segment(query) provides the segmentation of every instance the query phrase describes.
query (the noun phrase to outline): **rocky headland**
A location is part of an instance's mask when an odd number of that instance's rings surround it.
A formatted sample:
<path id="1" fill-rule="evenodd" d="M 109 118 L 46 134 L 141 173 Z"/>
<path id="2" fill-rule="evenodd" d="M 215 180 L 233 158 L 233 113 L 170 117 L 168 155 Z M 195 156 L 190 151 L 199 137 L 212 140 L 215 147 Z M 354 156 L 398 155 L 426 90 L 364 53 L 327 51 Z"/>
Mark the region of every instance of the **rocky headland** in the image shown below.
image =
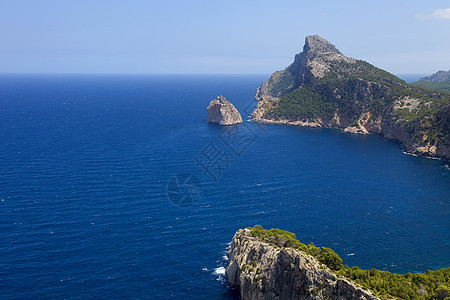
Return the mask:
<path id="1" fill-rule="evenodd" d="M 229 260 L 226 270 L 226 276 L 230 286 L 238 289 L 242 300 L 251 299 L 370 299 L 379 299 L 370 292 L 359 287 L 345 278 L 338 276 L 312 256 L 304 252 L 287 247 L 288 241 L 282 237 L 271 242 L 262 240 L 252 235 L 252 230 L 248 228 L 239 230 L 235 235 L 230 245 L 228 253 Z"/>
<path id="2" fill-rule="evenodd" d="M 331 249 L 325 247 L 321 248 L 312 244 L 306 245 L 297 240 L 295 234 L 279 229 L 264 230 L 260 225 L 238 230 L 235 234 L 228 249 L 228 261 L 226 269 L 226 277 L 229 285 L 237 291 L 243 300 L 250 299 L 341 299 L 447 299 L 450 295 L 450 268 L 413 274 L 409 273 L 402 275 L 374 269 L 364 270 L 355 266 L 351 268 L 343 263 L 342 259 Z"/>
<path id="3" fill-rule="evenodd" d="M 231 125 L 235 124 L 242 123 L 242 118 L 240 114 L 233 104 L 229 102 L 226 98 L 222 96 L 218 96 L 218 97 L 212 100 L 207 108 L 208 122 L 212 123 L 216 123 L 222 125 Z"/>
<path id="4" fill-rule="evenodd" d="M 344 56 L 335 46 L 319 36 L 306 36 L 303 51 L 295 56 L 294 62 L 284 70 L 276 72 L 257 89 L 255 99 L 259 102 L 252 115 L 252 120 L 262 122 L 316 127 L 337 128 L 349 133 L 367 134 L 371 133 L 383 135 L 387 139 L 397 141 L 403 146 L 406 152 L 450 160 L 450 93 L 433 91 L 408 84 L 399 78 L 364 61 Z"/>

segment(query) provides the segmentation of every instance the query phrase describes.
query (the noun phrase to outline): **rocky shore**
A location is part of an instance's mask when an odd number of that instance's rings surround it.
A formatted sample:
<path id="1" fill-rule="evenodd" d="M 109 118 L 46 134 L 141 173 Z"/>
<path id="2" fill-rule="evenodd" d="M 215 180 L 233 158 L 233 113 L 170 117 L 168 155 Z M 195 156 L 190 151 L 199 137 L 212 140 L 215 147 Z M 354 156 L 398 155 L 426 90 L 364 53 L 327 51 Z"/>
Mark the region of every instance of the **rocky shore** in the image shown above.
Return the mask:
<path id="1" fill-rule="evenodd" d="M 242 299 L 311 299 L 368 299 L 373 300 L 378 299 L 369 291 L 363 289 L 356 284 L 332 272 L 329 268 L 307 253 L 287 247 L 287 241 L 282 238 L 269 242 L 262 241 L 258 238 L 251 235 L 251 228 L 238 230 L 233 238 L 228 250 L 229 259 L 226 270 L 226 276 L 230 286 L 238 290 Z"/>

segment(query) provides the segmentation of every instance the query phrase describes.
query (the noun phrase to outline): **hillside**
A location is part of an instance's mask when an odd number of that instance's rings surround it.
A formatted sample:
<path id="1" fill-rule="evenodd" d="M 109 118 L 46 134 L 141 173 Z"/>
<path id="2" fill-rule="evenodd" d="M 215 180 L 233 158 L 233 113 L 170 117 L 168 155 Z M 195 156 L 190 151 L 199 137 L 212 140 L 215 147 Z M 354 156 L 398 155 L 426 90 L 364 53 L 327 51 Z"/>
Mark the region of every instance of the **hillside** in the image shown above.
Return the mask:
<path id="1" fill-rule="evenodd" d="M 440 82 L 449 81 L 450 79 L 450 69 L 449 71 L 445 71 L 441 70 L 437 72 L 430 76 L 424 77 L 420 79 L 420 81 L 435 82 Z"/>
<path id="2" fill-rule="evenodd" d="M 411 84 L 419 87 L 433 90 L 440 91 L 450 92 L 450 70 L 448 71 L 443 71 L 441 70 L 430 76 L 422 78 L 418 81 Z"/>
<path id="3" fill-rule="evenodd" d="M 295 56 L 294 62 L 284 70 L 276 72 L 257 89 L 255 99 L 259 102 L 252 116 L 254 121 L 317 127 L 339 128 L 347 132 L 364 134 L 371 133 L 381 134 L 386 138 L 400 142 L 406 151 L 415 154 L 450 159 L 450 94 L 432 91 L 408 84 L 397 77 L 364 61 L 346 57 L 333 45 L 326 40 L 316 35 L 306 37 L 303 51 Z"/>

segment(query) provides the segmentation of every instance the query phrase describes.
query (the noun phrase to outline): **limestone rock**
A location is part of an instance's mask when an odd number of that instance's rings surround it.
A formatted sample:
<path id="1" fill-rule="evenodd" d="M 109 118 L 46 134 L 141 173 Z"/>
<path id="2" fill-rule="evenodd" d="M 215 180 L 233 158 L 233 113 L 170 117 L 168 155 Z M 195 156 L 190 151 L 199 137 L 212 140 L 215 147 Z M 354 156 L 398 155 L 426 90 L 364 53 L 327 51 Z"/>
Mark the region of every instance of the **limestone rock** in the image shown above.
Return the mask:
<path id="1" fill-rule="evenodd" d="M 279 243 L 275 244 L 270 244 L 252 236 L 250 229 L 241 229 L 235 235 L 228 249 L 228 262 L 226 270 L 226 276 L 230 286 L 238 289 L 243 300 L 250 299 L 306 299 L 310 300 L 317 299 L 359 299 L 374 300 L 378 299 L 369 291 L 362 289 L 352 282 L 335 274 L 313 257 L 301 251 L 285 247 Z"/>
<path id="2" fill-rule="evenodd" d="M 450 160 L 450 98 L 448 94 L 437 91 L 420 90 L 397 77 L 364 61 L 346 57 L 333 45 L 319 36 L 306 36 L 303 51 L 296 55 L 293 63 L 283 70 L 275 72 L 256 91 L 255 100 L 259 102 L 251 116 L 253 121 L 314 127 L 338 128 L 346 132 L 360 134 L 381 134 L 385 138 L 399 142 L 406 152 Z M 445 80 L 450 72 L 441 71 L 430 77 L 421 80 L 440 81 Z"/>
<path id="3" fill-rule="evenodd" d="M 450 81 L 450 69 L 449 71 L 445 71 L 441 70 L 432 75 L 427 77 L 420 78 L 420 81 L 437 82 L 439 82 Z"/>
<path id="4" fill-rule="evenodd" d="M 213 123 L 217 123 L 221 125 L 231 125 L 235 124 L 242 123 L 242 118 L 240 114 L 233 104 L 228 101 L 225 97 L 219 96 L 211 101 L 207 108 L 208 122 Z"/>

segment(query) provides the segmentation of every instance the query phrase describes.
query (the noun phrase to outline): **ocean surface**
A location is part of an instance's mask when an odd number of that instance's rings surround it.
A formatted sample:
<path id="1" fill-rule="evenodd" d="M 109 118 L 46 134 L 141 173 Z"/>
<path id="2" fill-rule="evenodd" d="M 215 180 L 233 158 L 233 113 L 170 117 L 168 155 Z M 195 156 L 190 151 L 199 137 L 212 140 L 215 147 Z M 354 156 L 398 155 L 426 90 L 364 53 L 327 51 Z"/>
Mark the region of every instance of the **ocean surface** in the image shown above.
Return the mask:
<path id="1" fill-rule="evenodd" d="M 404 80 L 408 83 L 416 82 L 417 81 L 424 77 L 430 76 L 433 74 L 396 74 L 396 76 Z"/>
<path id="2" fill-rule="evenodd" d="M 225 283 L 226 249 L 236 230 L 257 224 L 270 228 L 280 228 L 294 232 L 300 241 L 333 248 L 348 265 L 386 270 L 399 273 L 418 272 L 450 266 L 450 172 L 443 161 L 405 155 L 400 146 L 377 135 L 352 135 L 335 130 L 251 123 L 247 121 L 254 105 L 255 90 L 268 76 L 182 75 L 0 75 L 0 299 L 64 298 L 69 299 L 99 298 L 192 299 L 232 299 L 233 295 Z M 224 95 L 239 109 L 245 121 L 242 125 L 223 127 L 207 123 L 206 107 L 217 95 Z"/>

